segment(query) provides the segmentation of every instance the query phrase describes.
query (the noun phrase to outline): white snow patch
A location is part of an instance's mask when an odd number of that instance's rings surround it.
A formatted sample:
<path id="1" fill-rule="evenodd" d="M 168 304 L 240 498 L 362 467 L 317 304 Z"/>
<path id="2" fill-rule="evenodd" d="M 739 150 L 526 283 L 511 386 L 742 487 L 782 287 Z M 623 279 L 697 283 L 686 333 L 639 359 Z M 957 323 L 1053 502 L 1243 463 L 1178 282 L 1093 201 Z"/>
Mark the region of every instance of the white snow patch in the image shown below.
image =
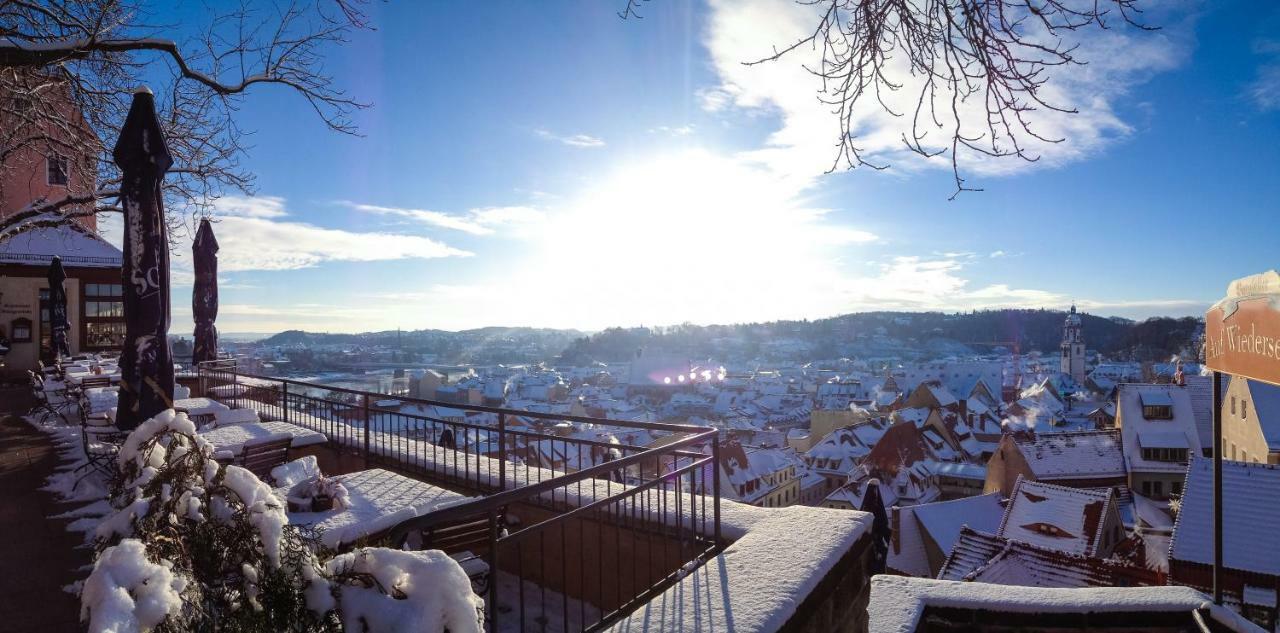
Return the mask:
<path id="1" fill-rule="evenodd" d="M 187 580 L 175 574 L 168 564 L 156 564 L 146 559 L 144 543 L 135 539 L 125 539 L 120 544 L 105 549 L 99 557 L 90 576 L 84 583 L 82 594 L 81 620 L 87 620 L 89 632 L 112 633 L 145 630 L 160 624 L 166 617 L 180 614 L 182 606 L 181 592 L 186 588 Z"/>
<path id="2" fill-rule="evenodd" d="M 446 554 L 437 550 L 407 552 L 383 548 L 363 548 L 334 558 L 325 565 L 330 575 L 348 572 L 372 575 L 388 593 L 384 593 L 376 587 L 341 585 L 339 601 L 342 622 L 345 630 L 398 631 L 441 631 L 446 629 L 454 633 L 483 633 L 483 601 L 473 593 L 470 581 L 462 567 Z"/>

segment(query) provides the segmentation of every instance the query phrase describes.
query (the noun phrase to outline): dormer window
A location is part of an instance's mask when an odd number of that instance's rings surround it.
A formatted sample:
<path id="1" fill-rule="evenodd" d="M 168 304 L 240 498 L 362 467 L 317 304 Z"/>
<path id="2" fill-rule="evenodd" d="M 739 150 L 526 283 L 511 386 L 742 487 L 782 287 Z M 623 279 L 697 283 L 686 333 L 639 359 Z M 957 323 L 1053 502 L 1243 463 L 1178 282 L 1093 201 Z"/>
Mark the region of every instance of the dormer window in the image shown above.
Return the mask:
<path id="1" fill-rule="evenodd" d="M 64 156 L 54 154 L 47 157 L 47 185 L 67 186 L 69 183 L 69 171 L 70 167 L 68 158 Z"/>
<path id="2" fill-rule="evenodd" d="M 1150 420 L 1171 420 L 1173 417 L 1173 405 L 1172 400 L 1168 393 L 1161 391 L 1157 392 L 1148 392 L 1140 393 L 1139 397 L 1141 404 L 1144 418 Z"/>

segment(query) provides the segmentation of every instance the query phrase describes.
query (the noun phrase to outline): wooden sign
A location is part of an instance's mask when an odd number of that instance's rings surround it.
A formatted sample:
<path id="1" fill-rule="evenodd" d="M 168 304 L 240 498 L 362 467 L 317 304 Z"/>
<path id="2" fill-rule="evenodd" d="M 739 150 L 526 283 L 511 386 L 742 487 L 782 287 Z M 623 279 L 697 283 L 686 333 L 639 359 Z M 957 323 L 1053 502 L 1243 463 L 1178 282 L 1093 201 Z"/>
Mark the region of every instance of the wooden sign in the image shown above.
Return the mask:
<path id="1" fill-rule="evenodd" d="M 1275 270 L 1233 281 L 1229 286 L 1227 296 L 1209 309 L 1205 316 L 1205 353 L 1206 365 L 1213 370 L 1273 384 L 1280 385 L 1280 275 Z"/>

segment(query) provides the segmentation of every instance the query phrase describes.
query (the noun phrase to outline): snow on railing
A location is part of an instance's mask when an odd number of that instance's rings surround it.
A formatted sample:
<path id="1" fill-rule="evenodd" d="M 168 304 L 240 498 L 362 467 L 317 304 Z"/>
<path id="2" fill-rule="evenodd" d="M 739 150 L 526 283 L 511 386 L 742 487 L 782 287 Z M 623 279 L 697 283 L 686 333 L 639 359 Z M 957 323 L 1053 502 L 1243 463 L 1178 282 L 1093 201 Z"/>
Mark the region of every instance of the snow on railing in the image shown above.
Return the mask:
<path id="1" fill-rule="evenodd" d="M 434 534 L 469 529 L 468 549 L 479 551 L 493 578 L 514 576 L 517 596 L 503 595 L 496 580 L 485 586 L 490 622 L 512 617 L 523 626 L 530 611 L 554 607 L 562 621 L 594 627 L 617 619 L 679 579 L 683 571 L 716 553 L 721 543 L 717 431 L 713 428 L 540 413 L 395 396 L 239 373 L 232 358 L 202 364 L 199 369 L 200 392 L 238 408 L 253 408 L 264 419 L 284 421 L 325 433 L 333 444 L 358 450 L 366 462 L 489 493 L 486 497 L 403 521 L 384 535 L 393 542 L 429 546 Z M 645 447 L 630 438 L 648 435 L 647 440 L 662 439 L 656 447 Z M 522 590 L 530 580 L 540 588 L 535 599 Z M 586 428 L 597 435 L 584 438 Z"/>

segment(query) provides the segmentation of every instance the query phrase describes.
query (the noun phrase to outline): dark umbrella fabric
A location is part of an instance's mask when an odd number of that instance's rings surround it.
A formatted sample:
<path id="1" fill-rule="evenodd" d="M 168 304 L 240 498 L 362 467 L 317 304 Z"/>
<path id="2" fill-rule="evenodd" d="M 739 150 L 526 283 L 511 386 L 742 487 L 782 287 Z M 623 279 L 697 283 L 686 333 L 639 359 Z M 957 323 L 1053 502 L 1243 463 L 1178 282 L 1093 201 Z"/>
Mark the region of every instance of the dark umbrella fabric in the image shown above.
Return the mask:
<path id="1" fill-rule="evenodd" d="M 881 494 L 878 480 L 872 479 L 867 484 L 860 510 L 873 514 L 872 535 L 872 541 L 874 558 L 871 562 L 871 574 L 885 573 L 887 561 L 888 546 L 892 532 L 887 512 Z"/>
<path id="2" fill-rule="evenodd" d="M 217 331 L 214 324 L 218 310 L 217 261 L 218 244 L 214 235 L 211 222 L 205 218 L 202 219 L 193 244 L 193 256 L 195 275 L 192 299 L 192 311 L 195 324 L 192 364 L 216 359 Z"/>
<path id="3" fill-rule="evenodd" d="M 136 93 L 112 156 L 122 172 L 121 199 L 124 210 L 124 238 L 122 278 L 126 334 L 121 359 L 121 381 L 117 418 L 118 428 L 129 430 L 172 405 L 174 370 L 168 336 L 170 320 L 170 272 L 167 233 L 161 187 L 164 175 L 173 162 L 156 116 L 153 97 L 149 90 L 141 89 Z"/>
<path id="4" fill-rule="evenodd" d="M 66 273 L 60 258 L 54 255 L 48 271 L 49 295 L 48 299 L 49 319 L 51 330 L 51 348 L 55 357 L 70 356 L 67 340 L 70 324 L 68 316 L 67 299 L 65 288 Z"/>

